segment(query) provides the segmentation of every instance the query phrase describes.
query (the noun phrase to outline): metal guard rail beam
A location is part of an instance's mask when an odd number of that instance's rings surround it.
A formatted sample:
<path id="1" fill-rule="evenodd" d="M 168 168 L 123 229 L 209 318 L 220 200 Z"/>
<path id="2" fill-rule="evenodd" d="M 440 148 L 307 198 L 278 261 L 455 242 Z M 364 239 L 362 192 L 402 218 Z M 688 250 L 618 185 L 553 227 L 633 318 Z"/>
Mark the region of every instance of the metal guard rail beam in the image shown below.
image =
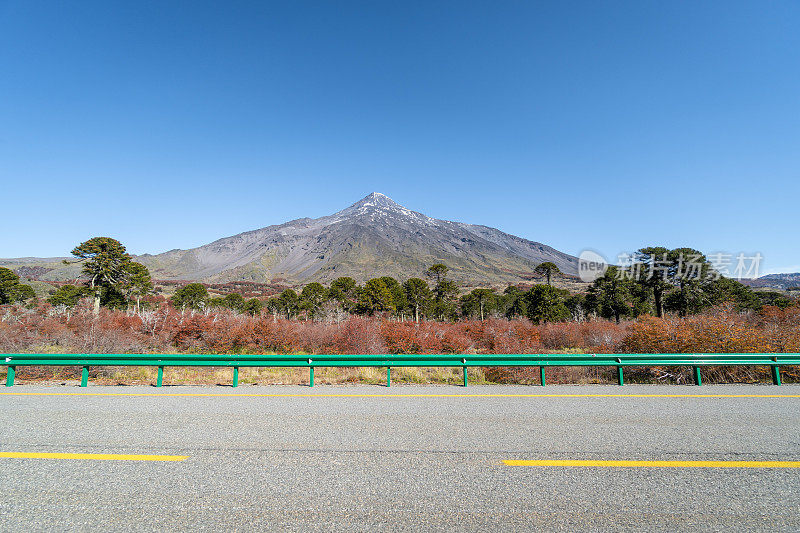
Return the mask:
<path id="1" fill-rule="evenodd" d="M 387 387 L 391 384 L 391 367 L 463 367 L 464 386 L 467 386 L 467 367 L 506 367 L 539 366 L 541 385 L 545 386 L 545 368 L 549 366 L 575 366 L 616 367 L 618 371 L 618 384 L 624 385 L 623 367 L 640 366 L 693 366 L 695 384 L 702 385 L 700 366 L 769 366 L 772 370 L 773 384 L 781 385 L 780 366 L 800 365 L 800 353 L 666 354 L 459 354 L 437 355 L 401 354 L 349 355 L 243 355 L 232 354 L 212 355 L 154 354 L 33 354 L 17 353 L 0 355 L 2 362 L 8 369 L 6 386 L 13 386 L 17 366 L 83 366 L 81 386 L 87 386 L 89 366 L 158 366 L 157 386 L 161 386 L 164 366 L 186 366 L 233 367 L 233 386 L 237 387 L 239 367 L 307 367 L 310 372 L 309 386 L 314 386 L 314 368 L 319 367 L 385 367 L 387 371 Z"/>

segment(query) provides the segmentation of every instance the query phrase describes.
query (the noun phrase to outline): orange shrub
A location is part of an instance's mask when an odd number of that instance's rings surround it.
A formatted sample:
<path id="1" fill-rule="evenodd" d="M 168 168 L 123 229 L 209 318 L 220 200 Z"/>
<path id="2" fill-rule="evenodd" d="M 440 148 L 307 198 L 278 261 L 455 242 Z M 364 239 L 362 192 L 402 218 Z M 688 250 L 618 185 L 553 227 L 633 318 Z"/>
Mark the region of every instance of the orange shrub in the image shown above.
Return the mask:
<path id="1" fill-rule="evenodd" d="M 685 318 L 667 318 L 643 317 L 635 323 L 629 326 L 627 334 L 620 346 L 621 351 L 648 353 L 764 353 L 795 351 L 800 343 L 800 327 L 794 314 L 769 310 L 763 315 L 753 317 L 735 313 L 723 309 L 712 313 Z"/>

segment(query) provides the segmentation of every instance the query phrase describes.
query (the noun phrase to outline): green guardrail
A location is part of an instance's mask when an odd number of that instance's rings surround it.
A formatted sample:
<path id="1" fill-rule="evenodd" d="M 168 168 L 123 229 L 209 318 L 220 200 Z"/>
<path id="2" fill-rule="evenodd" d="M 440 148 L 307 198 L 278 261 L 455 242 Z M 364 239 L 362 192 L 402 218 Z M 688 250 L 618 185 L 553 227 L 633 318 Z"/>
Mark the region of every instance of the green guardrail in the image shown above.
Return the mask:
<path id="1" fill-rule="evenodd" d="M 17 354 L 0 354 L 0 363 L 8 367 L 6 386 L 14 385 L 16 368 L 20 366 L 82 366 L 81 387 L 87 387 L 89 368 L 93 366 L 154 366 L 158 368 L 156 387 L 162 385 L 164 367 L 172 366 L 233 367 L 233 387 L 238 386 L 239 367 L 309 367 L 309 384 L 314 387 L 314 369 L 318 367 L 385 367 L 387 372 L 386 386 L 391 386 L 391 368 L 396 367 L 463 367 L 463 385 L 468 386 L 467 367 L 539 367 L 542 387 L 546 384 L 545 368 L 549 367 L 570 366 L 615 367 L 617 371 L 619 385 L 624 385 L 623 368 L 640 366 L 692 366 L 695 385 L 702 385 L 701 366 L 767 366 L 771 368 L 773 384 L 781 385 L 780 366 L 800 365 L 800 353 L 672 354 L 466 354 L 432 355 L 381 354 L 375 355 L 238 355 L 124 354 Z"/>

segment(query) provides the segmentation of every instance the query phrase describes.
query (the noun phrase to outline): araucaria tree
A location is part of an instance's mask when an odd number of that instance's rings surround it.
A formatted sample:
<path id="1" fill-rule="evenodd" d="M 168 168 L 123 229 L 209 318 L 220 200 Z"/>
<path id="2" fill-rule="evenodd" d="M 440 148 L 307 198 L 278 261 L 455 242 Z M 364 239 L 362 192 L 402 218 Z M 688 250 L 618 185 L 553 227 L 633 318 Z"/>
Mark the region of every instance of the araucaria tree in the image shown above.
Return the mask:
<path id="1" fill-rule="evenodd" d="M 128 269 L 132 258 L 126 251 L 125 247 L 117 240 L 106 237 L 95 237 L 79 245 L 71 252 L 83 265 L 82 273 L 90 278 L 90 290 L 94 300 L 94 313 L 96 317 L 99 313 L 102 291 L 106 289 L 118 289 L 123 286 L 129 276 Z"/>
<path id="2" fill-rule="evenodd" d="M 207 289 L 202 283 L 190 283 L 178 289 L 172 297 L 172 303 L 174 307 L 179 309 L 183 312 L 187 307 L 194 310 L 201 310 L 205 309 L 209 296 Z"/>
<path id="3" fill-rule="evenodd" d="M 555 288 L 549 285 L 545 285 L 537 284 L 532 287 L 530 291 L 526 294 L 528 318 L 535 323 L 538 324 L 545 322 L 556 322 L 570 319 L 570 312 L 566 305 L 565 298 L 569 295 L 569 291 Z"/>
<path id="4" fill-rule="evenodd" d="M 359 302 L 359 307 L 367 314 L 372 315 L 376 313 L 387 311 L 395 311 L 394 301 L 392 292 L 383 279 L 375 278 L 367 281 L 360 293 Z"/>
<path id="5" fill-rule="evenodd" d="M 306 310 L 308 318 L 315 319 L 327 298 L 327 291 L 324 286 L 317 282 L 312 282 L 304 287 L 299 297 L 301 308 Z"/>
<path id="6" fill-rule="evenodd" d="M 340 277 L 333 281 L 327 294 L 329 299 L 337 302 L 345 312 L 353 312 L 358 304 L 358 296 L 359 288 L 355 280 L 350 277 Z"/>
<path id="7" fill-rule="evenodd" d="M 635 305 L 634 298 L 636 291 L 636 284 L 628 278 L 621 276 L 617 266 L 610 266 L 603 275 L 594 281 L 588 291 L 586 304 L 589 309 L 605 319 L 613 318 L 619 325 L 621 317 L 634 314 Z"/>
<path id="8" fill-rule="evenodd" d="M 136 302 L 136 313 L 138 314 L 140 310 L 140 306 L 141 298 L 145 296 L 153 290 L 153 284 L 148 268 L 137 262 L 130 261 L 126 266 L 127 274 L 126 278 L 122 281 L 123 291 L 128 298 L 135 298 Z"/>
<path id="9" fill-rule="evenodd" d="M 35 293 L 31 287 L 20 283 L 18 275 L 9 269 L 0 266 L 0 304 L 4 304 L 19 301 L 23 301 L 35 297 Z"/>
<path id="10" fill-rule="evenodd" d="M 559 268 L 555 264 L 551 262 L 544 262 L 535 267 L 534 272 L 541 275 L 545 275 L 546 279 L 547 285 L 551 285 L 551 276 L 554 274 L 559 274 L 560 272 Z"/>
<path id="11" fill-rule="evenodd" d="M 485 318 L 486 311 L 493 311 L 497 303 L 497 297 L 495 294 L 495 289 L 483 288 L 477 288 L 461 298 L 462 315 L 469 317 L 474 314 L 478 315 L 482 322 Z"/>
<path id="12" fill-rule="evenodd" d="M 413 309 L 415 322 L 419 323 L 420 309 L 425 310 L 431 299 L 431 292 L 426 281 L 419 278 L 412 278 L 404 282 L 402 286 L 409 306 Z"/>
<path id="13" fill-rule="evenodd" d="M 438 263 L 431 266 L 426 272 L 426 276 L 435 281 L 433 292 L 434 297 L 433 306 L 434 315 L 442 320 L 455 314 L 453 302 L 456 298 L 459 291 L 457 284 L 446 277 L 449 269 L 445 264 Z"/>
<path id="14" fill-rule="evenodd" d="M 718 281 L 719 275 L 714 270 L 712 265 L 702 253 L 692 248 L 677 248 L 672 250 L 662 247 L 644 247 L 635 254 L 633 263 L 627 266 L 623 274 L 636 282 L 643 291 L 652 296 L 656 317 L 662 317 L 665 311 L 677 311 L 680 316 L 686 316 L 690 313 L 698 312 L 712 304 L 719 285 Z"/>

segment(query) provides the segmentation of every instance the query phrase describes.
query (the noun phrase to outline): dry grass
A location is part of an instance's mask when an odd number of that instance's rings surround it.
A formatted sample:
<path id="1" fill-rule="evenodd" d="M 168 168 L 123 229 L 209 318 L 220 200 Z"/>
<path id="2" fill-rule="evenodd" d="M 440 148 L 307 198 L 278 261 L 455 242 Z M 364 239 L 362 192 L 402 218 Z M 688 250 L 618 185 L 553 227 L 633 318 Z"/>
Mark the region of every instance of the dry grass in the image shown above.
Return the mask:
<path id="1" fill-rule="evenodd" d="M 164 386 L 185 385 L 231 385 L 233 377 L 233 369 L 220 367 L 165 367 L 162 382 Z M 343 368 L 315 368 L 315 385 L 370 384 L 386 384 L 386 368 L 347 367 Z M 239 385 L 307 385 L 309 381 L 309 370 L 304 368 L 240 368 Z M 89 377 L 91 383 L 99 385 L 151 385 L 157 382 L 157 367 L 104 367 L 90 370 Z M 461 368 L 393 368 L 391 374 L 392 384 L 447 384 L 454 385 L 462 383 L 463 378 Z M 18 367 L 15 384 L 54 383 L 72 384 L 80 381 L 81 369 L 77 367 Z M 486 384 L 484 369 L 472 368 L 467 372 L 470 384 Z M 5 380 L 5 371 L 0 377 Z"/>
<path id="2" fill-rule="evenodd" d="M 220 367 L 165 367 L 163 378 L 163 386 L 192 385 L 232 385 L 233 369 Z M 540 385 L 539 367 L 499 367 L 495 368 L 469 368 L 468 377 L 470 385 L 494 384 Z M 386 381 L 386 368 L 349 367 L 345 368 L 315 368 L 315 385 L 338 385 L 357 384 L 384 385 Z M 546 369 L 547 384 L 571 384 L 578 385 L 601 384 L 617 384 L 616 369 L 601 367 L 551 367 Z M 239 385 L 309 385 L 309 371 L 305 368 L 240 368 Z M 89 379 L 94 385 L 155 385 L 157 378 L 157 367 L 103 367 L 90 370 Z M 458 368 L 412 368 L 392 368 L 392 385 L 416 384 L 460 385 L 463 381 L 462 370 Z M 80 367 L 18 367 L 16 375 L 16 384 L 76 384 L 80 381 L 81 371 Z M 771 383 L 771 372 L 765 367 L 707 367 L 702 370 L 704 384 L 721 383 Z M 624 375 L 626 384 L 693 384 L 691 368 L 656 368 L 626 368 Z M 781 373 L 783 383 L 800 383 L 800 367 L 783 367 Z M 4 368 L 0 373 L 0 379 L 4 383 L 6 373 Z"/>

